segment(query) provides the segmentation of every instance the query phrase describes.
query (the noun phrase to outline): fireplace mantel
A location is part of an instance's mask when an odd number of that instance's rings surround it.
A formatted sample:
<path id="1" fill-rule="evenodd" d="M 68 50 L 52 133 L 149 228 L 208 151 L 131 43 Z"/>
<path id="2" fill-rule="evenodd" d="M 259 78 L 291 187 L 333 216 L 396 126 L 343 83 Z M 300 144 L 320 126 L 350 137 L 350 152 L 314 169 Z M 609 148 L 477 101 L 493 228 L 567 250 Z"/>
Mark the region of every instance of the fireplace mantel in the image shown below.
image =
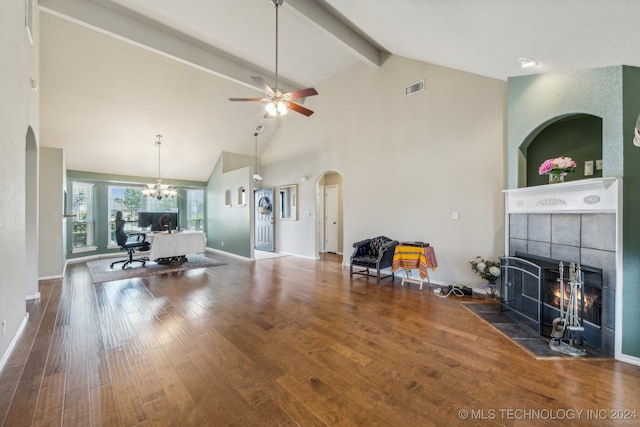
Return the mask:
<path id="1" fill-rule="evenodd" d="M 512 213 L 582 213 L 586 212 L 597 213 L 617 213 L 621 196 L 622 179 L 614 177 L 596 178 L 579 180 L 562 183 L 506 190 L 505 189 L 507 214 Z"/>

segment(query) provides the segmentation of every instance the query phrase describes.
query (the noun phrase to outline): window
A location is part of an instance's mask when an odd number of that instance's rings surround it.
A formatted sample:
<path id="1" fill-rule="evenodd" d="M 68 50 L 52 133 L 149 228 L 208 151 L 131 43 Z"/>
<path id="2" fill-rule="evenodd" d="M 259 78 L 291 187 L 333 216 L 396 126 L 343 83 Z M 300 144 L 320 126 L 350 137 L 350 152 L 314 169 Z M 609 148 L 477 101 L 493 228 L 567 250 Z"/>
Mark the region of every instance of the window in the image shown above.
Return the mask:
<path id="1" fill-rule="evenodd" d="M 93 250 L 97 248 L 94 245 L 94 208 L 93 204 L 94 194 L 94 184 L 82 182 L 72 181 L 72 212 L 74 216 L 72 227 L 72 245 L 73 251 Z"/>
<path id="2" fill-rule="evenodd" d="M 109 186 L 108 193 L 108 199 L 109 221 L 108 226 L 109 246 L 117 246 L 115 234 L 115 217 L 117 211 L 122 211 L 125 222 L 125 230 L 126 232 L 139 230 L 138 223 L 138 212 L 148 212 L 177 211 L 177 198 L 164 198 L 160 200 L 152 197 L 147 197 L 142 194 L 143 187 L 129 186 Z"/>
<path id="3" fill-rule="evenodd" d="M 159 200 L 154 197 L 150 197 L 142 196 L 140 211 L 151 212 L 159 212 L 178 211 L 178 197 L 173 197 L 169 198 L 165 197 Z"/>
<path id="4" fill-rule="evenodd" d="M 117 211 L 122 211 L 125 222 L 125 232 L 137 230 L 138 213 L 144 198 L 140 187 L 108 186 L 108 210 L 109 214 L 108 231 L 109 235 L 108 246 L 117 246 L 117 242 L 115 234 L 115 219 Z"/>
<path id="5" fill-rule="evenodd" d="M 187 190 L 187 206 L 186 210 L 187 214 L 186 223 L 188 229 L 196 230 L 200 230 L 204 228 L 203 220 L 204 204 L 203 206 L 204 194 L 204 190 Z"/>
<path id="6" fill-rule="evenodd" d="M 240 206 L 246 206 L 246 191 L 244 187 L 240 187 L 238 190 L 238 200 L 237 204 Z"/>

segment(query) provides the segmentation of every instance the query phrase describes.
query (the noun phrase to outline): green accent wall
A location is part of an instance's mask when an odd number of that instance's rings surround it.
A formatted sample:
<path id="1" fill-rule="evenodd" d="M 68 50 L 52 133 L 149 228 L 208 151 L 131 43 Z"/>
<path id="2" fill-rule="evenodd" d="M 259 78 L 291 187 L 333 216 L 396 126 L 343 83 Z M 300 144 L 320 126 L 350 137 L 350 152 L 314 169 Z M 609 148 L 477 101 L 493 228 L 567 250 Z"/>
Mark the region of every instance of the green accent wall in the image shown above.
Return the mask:
<path id="1" fill-rule="evenodd" d="M 252 175 L 253 171 L 251 166 L 255 158 L 223 152 L 219 158 L 208 181 L 207 202 L 207 219 L 206 223 L 207 247 L 248 258 L 252 256 L 252 226 L 253 217 L 252 213 L 253 199 Z M 246 192 L 246 205 L 238 204 L 238 191 L 242 187 Z M 230 193 L 229 205 L 225 199 L 225 194 L 228 189 Z"/>
<path id="2" fill-rule="evenodd" d="M 508 188 L 525 187 L 527 182 L 527 150 L 531 143 L 550 123 L 578 114 L 588 114 L 602 119 L 602 154 L 603 166 L 602 177 L 623 177 L 623 184 L 621 224 L 622 243 L 621 266 L 616 270 L 622 281 L 622 293 L 618 296 L 622 309 L 619 315 L 623 323 L 615 325 L 621 341 L 621 356 L 640 358 L 640 254 L 640 228 L 636 225 L 640 214 L 640 147 L 633 146 L 634 127 L 640 111 L 640 68 L 625 66 L 615 66 L 562 73 L 512 77 L 508 79 L 508 99 L 507 164 Z M 549 157 L 557 155 L 554 151 Z"/>
<path id="3" fill-rule="evenodd" d="M 623 113 L 622 117 L 624 170 L 623 195 L 623 269 L 624 285 L 622 295 L 623 307 L 622 316 L 623 330 L 622 353 L 640 357 L 640 228 L 637 223 L 640 216 L 640 147 L 633 146 L 633 138 L 636 121 L 640 112 L 640 68 L 632 67 L 623 67 Z"/>

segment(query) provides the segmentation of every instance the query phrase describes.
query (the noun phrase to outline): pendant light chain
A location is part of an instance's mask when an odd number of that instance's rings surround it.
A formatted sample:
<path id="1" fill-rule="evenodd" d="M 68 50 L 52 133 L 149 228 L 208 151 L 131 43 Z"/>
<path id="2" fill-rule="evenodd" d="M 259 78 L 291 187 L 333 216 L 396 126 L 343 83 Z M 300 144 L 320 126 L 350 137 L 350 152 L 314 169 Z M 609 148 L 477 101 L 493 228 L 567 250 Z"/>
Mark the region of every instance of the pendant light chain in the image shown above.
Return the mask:
<path id="1" fill-rule="evenodd" d="M 156 144 L 158 147 L 158 179 L 162 178 L 161 177 L 161 160 L 160 156 L 161 144 L 161 135 L 157 135 L 156 140 Z"/>
<path id="2" fill-rule="evenodd" d="M 274 5 L 276 9 L 276 20 L 275 43 L 275 88 L 276 92 L 279 92 L 278 81 L 278 41 L 279 37 L 278 36 L 279 30 L 278 17 L 279 15 L 278 10 L 280 6 L 281 3 L 275 2 Z"/>

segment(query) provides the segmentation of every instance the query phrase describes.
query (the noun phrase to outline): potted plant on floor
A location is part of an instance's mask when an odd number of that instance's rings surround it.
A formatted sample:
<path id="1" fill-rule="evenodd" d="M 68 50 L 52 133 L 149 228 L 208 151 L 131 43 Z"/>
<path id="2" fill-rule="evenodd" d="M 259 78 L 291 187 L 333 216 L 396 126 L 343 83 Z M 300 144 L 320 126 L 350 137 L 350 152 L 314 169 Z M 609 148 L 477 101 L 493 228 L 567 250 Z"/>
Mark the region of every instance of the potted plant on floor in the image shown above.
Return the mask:
<path id="1" fill-rule="evenodd" d="M 500 275 L 500 266 L 498 262 L 485 260 L 478 255 L 474 260 L 470 261 L 471 267 L 474 272 L 487 281 L 482 287 L 486 289 L 490 299 L 496 299 L 498 296 L 498 292 L 496 289 L 496 283 Z"/>

